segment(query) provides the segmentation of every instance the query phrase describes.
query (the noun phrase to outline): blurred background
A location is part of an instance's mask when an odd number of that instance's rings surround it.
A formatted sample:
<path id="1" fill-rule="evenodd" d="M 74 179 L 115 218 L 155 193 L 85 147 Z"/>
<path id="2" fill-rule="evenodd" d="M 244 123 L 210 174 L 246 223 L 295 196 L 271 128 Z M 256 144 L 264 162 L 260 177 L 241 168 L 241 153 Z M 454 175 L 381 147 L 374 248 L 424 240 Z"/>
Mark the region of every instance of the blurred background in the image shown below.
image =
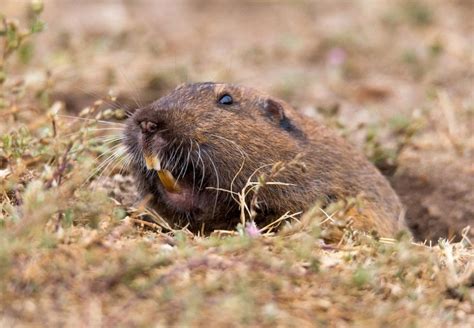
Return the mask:
<path id="1" fill-rule="evenodd" d="M 5 68 L 12 86 L 21 78 L 27 98 L 46 109 L 58 100 L 63 104 L 65 112 L 74 114 L 110 92 L 118 95 L 117 105 L 132 109 L 157 98 L 183 82 L 220 81 L 239 83 L 258 88 L 286 100 L 298 110 L 337 129 L 361 149 L 388 177 L 407 207 L 409 224 L 419 239 L 458 236 L 466 225 L 473 226 L 467 232 L 472 235 L 474 227 L 473 103 L 474 5 L 472 1 L 375 0 L 343 1 L 204 1 L 131 1 L 46 0 L 41 18 L 45 25 L 43 31 L 24 43 Z M 28 20 L 25 9 L 30 1 L 2 0 L 0 10 L 6 17 Z M 6 119 L 0 126 L 1 133 L 11 128 Z M 34 115 L 24 119 L 34 120 Z"/>

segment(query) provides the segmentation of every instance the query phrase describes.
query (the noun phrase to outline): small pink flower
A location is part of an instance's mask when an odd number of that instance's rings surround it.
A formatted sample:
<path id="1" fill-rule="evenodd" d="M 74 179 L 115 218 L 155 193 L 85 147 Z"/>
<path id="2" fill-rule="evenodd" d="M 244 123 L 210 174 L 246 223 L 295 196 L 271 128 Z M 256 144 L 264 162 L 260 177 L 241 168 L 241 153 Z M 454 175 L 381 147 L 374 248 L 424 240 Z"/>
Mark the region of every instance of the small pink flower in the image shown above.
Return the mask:
<path id="1" fill-rule="evenodd" d="M 245 227 L 245 231 L 249 237 L 254 238 L 259 237 L 261 234 L 258 228 L 255 223 L 256 222 L 250 221 L 252 222 L 247 222 Z"/>
<path id="2" fill-rule="evenodd" d="M 344 49 L 337 47 L 330 49 L 327 55 L 327 61 L 329 65 L 334 66 L 338 66 L 342 65 L 346 61 L 347 55 Z"/>

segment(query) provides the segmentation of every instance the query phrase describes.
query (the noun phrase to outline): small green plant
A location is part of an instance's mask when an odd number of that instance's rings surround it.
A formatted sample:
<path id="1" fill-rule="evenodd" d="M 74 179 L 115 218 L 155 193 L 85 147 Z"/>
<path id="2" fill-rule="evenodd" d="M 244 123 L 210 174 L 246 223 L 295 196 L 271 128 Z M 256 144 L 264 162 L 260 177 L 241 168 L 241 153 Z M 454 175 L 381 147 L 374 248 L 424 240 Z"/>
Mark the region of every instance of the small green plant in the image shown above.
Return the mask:
<path id="1" fill-rule="evenodd" d="M 40 16 L 43 10 L 43 2 L 40 0 L 32 0 L 28 9 L 28 19 L 27 26 L 25 27 L 20 26 L 19 22 L 12 19 L 8 19 L 0 13 L 1 26 L 0 29 L 0 44 L 2 44 L 0 51 L 0 85 L 6 80 L 7 74 L 7 61 L 13 54 L 18 52 L 24 60 L 31 56 L 31 45 L 28 45 L 29 49 L 22 48 L 29 40 L 33 35 L 42 32 L 45 27 L 45 23 L 42 21 Z"/>
<path id="2" fill-rule="evenodd" d="M 401 9 L 402 13 L 408 22 L 416 26 L 427 26 L 433 23 L 434 18 L 433 13 L 430 7 L 429 7 L 424 3 L 418 0 L 408 0 L 403 3 Z"/>

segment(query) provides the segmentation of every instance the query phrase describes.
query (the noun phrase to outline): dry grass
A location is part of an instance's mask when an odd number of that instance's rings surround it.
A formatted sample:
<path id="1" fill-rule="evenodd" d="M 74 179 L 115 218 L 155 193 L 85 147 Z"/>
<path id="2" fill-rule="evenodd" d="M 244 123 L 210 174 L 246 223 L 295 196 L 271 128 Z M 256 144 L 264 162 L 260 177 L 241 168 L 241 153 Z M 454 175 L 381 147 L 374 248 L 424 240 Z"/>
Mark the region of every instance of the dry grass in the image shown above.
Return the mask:
<path id="1" fill-rule="evenodd" d="M 92 96 L 83 103 L 59 100 L 64 90 L 71 94 L 80 93 L 69 84 L 61 84 L 57 74 L 39 73 L 48 71 L 33 48 L 35 35 L 43 27 L 37 0 L 26 20 L 16 23 L 5 18 L 0 38 L 3 53 L 0 72 L 0 327 L 75 326 L 99 327 L 134 326 L 287 326 L 291 327 L 322 326 L 468 327 L 474 325 L 474 256 L 469 228 L 464 230 L 458 243 L 444 239 L 428 244 L 414 243 L 405 236 L 389 239 L 354 231 L 344 220 L 344 209 L 348 204 L 337 204 L 326 210 L 316 207 L 291 226 L 284 222 L 293 219 L 292 214 L 275 224 L 284 226 L 276 233 L 273 226 L 257 228 L 250 223 L 260 188 L 277 182 L 278 163 L 270 175 L 249 182 L 248 189 L 234 193 L 242 207 L 242 224 L 233 231 L 217 231 L 209 237 L 194 236 L 185 230 L 171 230 L 162 218 L 135 203 L 130 179 L 112 157 L 106 158 L 118 140 L 110 135 L 122 127 L 117 123 L 105 123 L 100 120 L 120 121 L 124 116 L 123 106 L 118 105 L 114 96 Z M 379 125 L 350 126 L 344 119 L 351 107 L 345 107 L 345 114 L 330 104 L 319 110 L 327 122 L 357 140 L 361 130 L 363 146 L 373 161 L 390 170 L 399 167 L 401 154 L 417 133 L 434 122 L 439 128 L 426 130 L 414 143 L 418 147 L 424 143 L 442 144 L 457 154 L 470 154 L 472 143 L 468 122 L 471 117 L 469 97 L 463 95 L 461 86 L 449 95 L 442 91 L 435 93 L 425 109 L 392 117 L 390 128 Z M 383 51 L 385 42 L 376 36 L 370 46 L 349 35 L 337 35 L 321 40 L 312 52 L 302 49 L 296 39 L 281 38 L 271 46 L 275 53 L 260 47 L 247 49 L 235 58 L 237 62 L 249 58 L 257 66 L 272 65 L 261 61 L 273 55 L 291 61 L 295 53 L 299 62 L 319 62 L 326 50 L 342 47 L 352 56 L 340 66 L 330 66 L 327 83 L 331 89 L 330 95 L 374 105 L 373 100 L 387 97 L 385 88 L 357 84 L 356 90 L 341 88 L 342 80 L 361 75 L 367 65 L 364 54 Z M 402 1 L 395 6 L 383 5 L 381 25 L 391 28 L 420 30 L 440 29 L 443 23 L 426 2 Z M 400 66 L 391 66 L 397 76 L 409 75 L 413 86 L 423 83 L 432 87 L 430 77 L 437 71 L 430 54 L 407 51 Z M 156 92 L 165 89 L 187 74 L 178 62 L 172 71 L 161 70 L 159 76 L 151 76 L 148 86 Z M 271 88 L 297 103 L 307 91 L 300 83 L 309 77 L 274 82 Z M 51 40 L 52 63 L 60 67 L 78 49 L 73 38 L 67 52 Z M 99 37 L 96 51 L 109 46 L 114 50 L 127 34 L 112 37 L 109 44 Z M 237 74 L 232 67 L 212 64 L 223 69 L 215 75 L 231 77 Z M 95 58 L 89 66 L 107 76 L 106 65 Z M 342 238 L 339 244 L 327 244 L 323 241 L 334 234 Z M 208 73 L 212 70 L 197 60 L 195 65 L 182 64 L 188 69 L 199 66 Z M 79 106 L 82 118 L 70 117 L 73 106 Z M 77 58 L 77 63 L 87 76 L 90 67 Z M 244 200 L 250 189 L 255 191 L 253 200 L 247 205 Z M 461 46 L 446 46 L 449 51 L 462 48 L 462 41 L 454 38 Z M 84 45 L 80 55 L 87 57 L 91 49 Z M 131 45 L 144 36 L 132 34 Z M 154 223 L 142 219 L 145 213 L 154 218 Z M 218 49 L 204 57 L 211 61 Z M 56 33 L 53 27 L 39 36 Z M 404 40 L 396 38 L 397 52 Z M 437 41 L 427 31 L 426 40 Z M 429 112 L 439 104 L 441 112 Z M 160 53 L 160 49 L 152 48 L 151 54 Z M 434 57 L 441 50 L 433 46 Z M 458 72 L 454 63 L 448 70 Z M 104 165 L 97 168 L 98 156 Z M 328 14 L 334 7 L 327 5 Z"/>

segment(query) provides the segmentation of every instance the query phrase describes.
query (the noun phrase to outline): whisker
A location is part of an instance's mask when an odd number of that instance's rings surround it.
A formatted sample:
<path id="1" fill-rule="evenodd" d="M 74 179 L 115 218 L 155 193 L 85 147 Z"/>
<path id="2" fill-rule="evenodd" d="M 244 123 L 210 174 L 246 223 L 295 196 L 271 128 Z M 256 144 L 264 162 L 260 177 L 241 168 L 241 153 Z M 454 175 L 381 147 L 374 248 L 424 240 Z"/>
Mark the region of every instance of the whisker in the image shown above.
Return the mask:
<path id="1" fill-rule="evenodd" d="M 112 134 L 114 135 L 106 135 L 98 136 L 91 138 L 88 139 L 89 142 L 106 143 L 107 143 L 110 141 L 123 141 L 125 138 L 126 137 L 120 134 L 119 135 L 115 134 Z"/>
<path id="2" fill-rule="evenodd" d="M 101 138 L 102 137 L 106 137 L 115 136 L 119 137 L 123 139 L 126 137 L 123 133 L 112 133 L 100 134 L 94 135 L 96 131 L 92 131 L 88 129 L 87 130 L 79 131 L 72 132 L 67 134 L 62 134 L 62 137 L 68 137 L 85 133 L 88 140 L 92 140 Z M 117 131 L 123 131 L 123 129 L 117 129 Z M 96 130 L 99 131 L 103 131 L 101 130 Z M 86 133 L 89 132 L 91 133 Z"/>
<path id="3" fill-rule="evenodd" d="M 220 187 L 220 180 L 218 171 L 214 162 L 209 154 L 204 150 L 202 150 L 202 153 L 208 157 L 212 166 L 213 166 L 215 174 L 216 174 L 216 183 L 217 183 L 216 187 L 219 189 Z M 217 190 L 214 204 L 212 217 L 213 216 L 214 218 L 216 208 L 217 208 L 218 197 L 219 195 L 219 190 L 218 190 Z"/>
<path id="4" fill-rule="evenodd" d="M 79 120 L 92 122 L 109 125 L 114 125 L 119 126 L 126 127 L 126 124 L 124 123 L 108 121 L 93 118 L 89 118 L 74 116 L 70 115 L 58 114 L 55 116 L 62 118 L 74 119 Z"/>
<path id="5" fill-rule="evenodd" d="M 183 165 L 181 170 L 176 179 L 177 180 L 179 180 L 183 175 L 183 178 L 186 173 L 186 170 L 188 166 L 190 157 L 192 150 L 192 148 L 190 150 L 188 149 L 187 155 L 185 163 L 185 165 Z M 192 147 L 192 143 L 191 138 L 190 141 L 190 147 Z"/>
<path id="6" fill-rule="evenodd" d="M 131 117 L 133 114 L 133 112 L 127 109 L 125 109 L 125 114 L 127 118 Z"/>
<path id="7" fill-rule="evenodd" d="M 124 131 L 125 128 L 123 127 L 109 127 L 105 128 L 85 128 L 89 131 L 114 131 L 112 130 Z"/>
<path id="8" fill-rule="evenodd" d="M 108 161 L 108 163 L 101 171 L 98 177 L 99 178 L 101 178 L 103 176 L 104 172 L 106 172 L 109 166 L 115 162 L 116 160 L 123 159 L 123 158 L 126 153 L 126 149 L 124 148 L 119 148 L 108 158 L 112 158 Z M 116 167 L 116 164 L 115 164 L 113 168 Z"/>
<path id="9" fill-rule="evenodd" d="M 123 165 L 119 172 L 120 175 L 122 175 L 124 170 L 128 170 L 132 161 L 133 157 L 128 153 L 127 153 L 124 160 Z"/>
<path id="10" fill-rule="evenodd" d="M 191 155 L 193 151 L 193 143 L 191 137 L 189 140 L 189 147 L 188 156 L 186 160 L 186 164 L 185 166 L 184 173 L 185 175 L 187 171 L 189 166 L 190 160 Z"/>
<path id="11" fill-rule="evenodd" d="M 193 157 L 191 157 L 191 163 L 193 171 L 193 176 L 192 191 L 194 194 L 195 189 L 196 175 L 196 169 Z"/>
<path id="12" fill-rule="evenodd" d="M 126 149 L 123 145 L 119 144 L 114 146 L 102 154 L 97 157 L 97 159 L 99 159 L 104 155 L 112 153 L 112 156 L 117 156 L 122 155 L 126 153 Z"/>
<path id="13" fill-rule="evenodd" d="M 101 162 L 100 163 L 97 168 L 97 171 L 99 171 L 103 165 L 103 163 L 108 161 L 112 158 L 117 157 L 117 151 L 120 151 L 122 145 L 118 145 L 111 148 L 111 149 L 97 156 L 96 160 L 98 160 L 105 156 L 108 156 Z"/>
<path id="14" fill-rule="evenodd" d="M 133 100 L 137 106 L 138 107 L 140 108 L 144 106 L 139 101 L 138 91 L 137 93 L 138 88 L 128 79 L 124 72 L 121 68 L 118 68 L 118 70 L 126 82 L 130 86 L 133 91 L 133 95 L 132 96 Z"/>
<path id="15" fill-rule="evenodd" d="M 115 168 L 119 165 L 121 165 L 126 158 L 126 154 L 125 152 L 123 153 L 118 154 L 110 164 L 103 170 L 102 171 L 98 178 L 100 179 L 102 177 L 109 167 L 109 166 L 115 162 L 115 164 L 111 167 L 110 172 L 113 172 Z M 122 167 L 123 169 L 123 166 Z"/>
<path id="16" fill-rule="evenodd" d="M 173 140 L 174 141 L 170 144 L 170 148 L 174 148 L 174 149 L 171 155 L 168 159 L 165 167 L 171 171 L 170 167 L 173 162 L 176 155 L 179 149 L 177 148 L 179 147 L 174 147 L 174 145 L 175 141 Z"/>
<path id="17" fill-rule="evenodd" d="M 126 148 L 121 144 L 117 144 L 103 152 L 94 159 L 97 160 L 98 160 L 103 157 L 109 154 L 114 152 L 120 148 L 122 147 Z"/>
<path id="18" fill-rule="evenodd" d="M 242 161 L 240 166 L 233 178 L 230 185 L 230 190 L 233 191 L 233 187 L 236 180 L 239 175 L 242 171 L 244 167 L 246 158 L 248 157 L 248 154 L 243 150 L 241 146 L 240 146 L 232 140 L 226 138 L 222 136 L 220 136 L 216 134 L 209 134 L 212 136 L 220 139 L 229 143 L 234 146 L 241 155 L 242 157 Z M 234 198 L 233 193 L 231 193 L 233 199 L 238 203 L 238 199 Z"/>
<path id="19" fill-rule="evenodd" d="M 97 168 L 93 170 L 93 171 L 85 180 L 82 186 L 83 186 L 89 182 L 95 175 L 107 166 L 112 162 L 118 157 L 123 154 L 118 155 L 114 152 L 103 161 L 99 164 Z"/>
<path id="20" fill-rule="evenodd" d="M 113 101 L 106 98 L 98 93 L 92 91 L 88 91 L 82 88 L 77 86 L 73 86 L 73 88 L 74 88 L 85 94 L 93 97 L 102 101 L 106 104 L 115 109 L 123 109 L 127 107 L 127 105 L 123 104 L 117 100 Z"/>
<path id="21" fill-rule="evenodd" d="M 143 167 L 144 165 L 144 160 L 143 156 L 140 151 L 139 151 L 135 148 L 133 149 L 131 149 L 133 156 L 133 162 L 137 163 L 138 166 Z"/>
<path id="22" fill-rule="evenodd" d="M 196 144 L 198 148 L 198 158 L 201 162 L 202 164 L 202 168 L 203 172 L 202 173 L 201 182 L 199 188 L 201 191 L 204 182 L 205 172 L 205 164 L 201 154 L 201 148 L 198 142 L 196 142 Z"/>
<path id="23" fill-rule="evenodd" d="M 173 172 L 176 166 L 180 163 L 183 152 L 183 148 L 182 145 L 184 141 L 183 139 L 178 147 L 178 149 L 180 149 L 179 155 L 176 159 L 174 164 L 171 170 L 169 171 Z"/>

